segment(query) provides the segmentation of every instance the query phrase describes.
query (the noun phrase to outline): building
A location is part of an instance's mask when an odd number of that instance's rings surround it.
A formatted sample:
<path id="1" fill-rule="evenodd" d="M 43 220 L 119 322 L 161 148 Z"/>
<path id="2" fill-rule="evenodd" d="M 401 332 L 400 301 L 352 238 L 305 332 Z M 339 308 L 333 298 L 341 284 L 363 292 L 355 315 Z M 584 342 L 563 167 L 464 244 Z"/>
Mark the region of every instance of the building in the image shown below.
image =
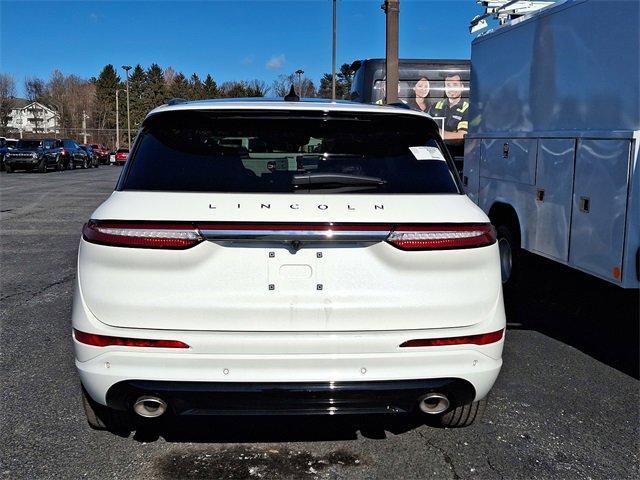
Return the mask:
<path id="1" fill-rule="evenodd" d="M 60 115 L 54 110 L 41 103 L 25 99 L 15 98 L 13 107 L 9 116 L 7 126 L 8 131 L 19 133 L 21 138 L 24 133 L 36 134 L 39 133 L 60 133 Z"/>

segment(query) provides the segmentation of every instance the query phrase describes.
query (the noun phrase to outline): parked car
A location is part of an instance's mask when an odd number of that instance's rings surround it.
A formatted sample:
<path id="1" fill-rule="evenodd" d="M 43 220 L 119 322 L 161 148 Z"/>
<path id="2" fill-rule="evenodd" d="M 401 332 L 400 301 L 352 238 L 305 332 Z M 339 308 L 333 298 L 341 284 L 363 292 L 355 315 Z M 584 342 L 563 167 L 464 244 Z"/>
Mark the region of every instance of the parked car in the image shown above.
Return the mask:
<path id="1" fill-rule="evenodd" d="M 104 165 L 109 164 L 109 157 L 110 153 L 110 149 L 103 144 L 91 144 L 90 146 L 98 157 L 100 163 Z"/>
<path id="2" fill-rule="evenodd" d="M 22 139 L 18 140 L 15 147 L 5 153 L 5 168 L 7 173 L 11 173 L 18 170 L 45 172 L 51 168 L 60 170 L 64 168 L 65 162 L 64 157 L 65 153 L 60 140 L 51 138 L 49 139 Z"/>
<path id="3" fill-rule="evenodd" d="M 5 168 L 4 163 L 4 158 L 7 152 L 16 146 L 18 140 L 10 138 L 0 137 L 0 171 L 4 171 Z"/>
<path id="4" fill-rule="evenodd" d="M 129 151 L 129 149 L 125 148 L 120 148 L 116 151 L 115 156 L 115 164 L 118 165 L 124 165 L 126 162 L 128 157 Z"/>
<path id="5" fill-rule="evenodd" d="M 98 155 L 93 149 L 91 145 L 86 144 L 82 144 L 78 146 L 86 152 L 88 157 L 89 157 L 89 166 L 91 167 L 98 168 L 100 164 L 100 160 Z"/>
<path id="6" fill-rule="evenodd" d="M 87 221 L 80 244 L 72 318 L 75 358 L 83 389 L 85 411 L 91 427 L 130 432 L 132 415 L 263 414 L 419 413 L 444 426 L 469 426 L 480 414 L 501 367 L 505 323 L 498 248 L 494 229 L 485 213 L 465 196 L 452 159 L 440 138 L 436 122 L 424 113 L 399 108 L 343 102 L 241 101 L 179 103 L 154 109 L 146 118 L 114 192 Z M 227 142 L 227 138 L 258 139 L 248 146 Z M 317 155 L 309 163 L 311 142 Z"/>
<path id="7" fill-rule="evenodd" d="M 78 143 L 71 139 L 63 139 L 62 141 L 65 153 L 66 164 L 69 169 L 74 169 L 77 167 L 85 168 L 89 168 L 90 161 L 89 157 L 86 152 L 82 149 Z"/>

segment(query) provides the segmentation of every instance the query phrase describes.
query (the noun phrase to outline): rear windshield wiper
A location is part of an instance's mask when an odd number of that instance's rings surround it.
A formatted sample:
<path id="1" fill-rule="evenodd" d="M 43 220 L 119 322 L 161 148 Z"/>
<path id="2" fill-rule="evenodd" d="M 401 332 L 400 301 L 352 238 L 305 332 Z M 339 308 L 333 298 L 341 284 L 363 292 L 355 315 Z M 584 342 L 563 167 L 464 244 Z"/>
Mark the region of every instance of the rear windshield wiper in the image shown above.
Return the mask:
<path id="1" fill-rule="evenodd" d="M 293 185 L 296 187 L 306 187 L 310 189 L 325 189 L 335 187 L 376 187 L 385 185 L 388 182 L 378 177 L 359 175 L 326 172 L 328 173 L 320 173 L 298 174 L 293 176 Z"/>

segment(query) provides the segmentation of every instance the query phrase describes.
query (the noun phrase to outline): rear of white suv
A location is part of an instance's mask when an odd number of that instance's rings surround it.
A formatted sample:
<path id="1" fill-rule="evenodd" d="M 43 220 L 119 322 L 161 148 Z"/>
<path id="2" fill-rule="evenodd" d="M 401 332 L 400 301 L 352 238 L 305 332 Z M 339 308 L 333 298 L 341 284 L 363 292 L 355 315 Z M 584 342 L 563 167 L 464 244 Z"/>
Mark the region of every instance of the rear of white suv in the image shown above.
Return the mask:
<path id="1" fill-rule="evenodd" d="M 428 116 L 403 109 L 344 103 L 236 102 L 194 102 L 160 107 L 148 115 L 112 196 L 94 212 L 83 230 L 72 319 L 75 353 L 89 422 L 94 428 L 124 428 L 132 411 L 141 416 L 219 414 L 315 414 L 424 412 L 448 427 L 472 424 L 499 372 L 505 323 L 495 231 L 482 211 L 463 195 L 452 162 L 438 137 L 436 124 Z"/>

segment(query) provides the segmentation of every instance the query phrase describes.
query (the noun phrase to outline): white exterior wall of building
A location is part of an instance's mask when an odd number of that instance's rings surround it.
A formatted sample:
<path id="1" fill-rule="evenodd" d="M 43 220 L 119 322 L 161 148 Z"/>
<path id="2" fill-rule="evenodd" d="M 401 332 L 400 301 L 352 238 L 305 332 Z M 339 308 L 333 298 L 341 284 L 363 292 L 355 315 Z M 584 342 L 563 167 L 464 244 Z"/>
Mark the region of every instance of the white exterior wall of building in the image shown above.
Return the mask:
<path id="1" fill-rule="evenodd" d="M 6 126 L 10 129 L 14 129 L 22 134 L 25 133 L 59 133 L 59 114 L 53 110 L 38 102 L 33 102 L 21 108 L 14 108 L 11 112 L 10 120 Z"/>

